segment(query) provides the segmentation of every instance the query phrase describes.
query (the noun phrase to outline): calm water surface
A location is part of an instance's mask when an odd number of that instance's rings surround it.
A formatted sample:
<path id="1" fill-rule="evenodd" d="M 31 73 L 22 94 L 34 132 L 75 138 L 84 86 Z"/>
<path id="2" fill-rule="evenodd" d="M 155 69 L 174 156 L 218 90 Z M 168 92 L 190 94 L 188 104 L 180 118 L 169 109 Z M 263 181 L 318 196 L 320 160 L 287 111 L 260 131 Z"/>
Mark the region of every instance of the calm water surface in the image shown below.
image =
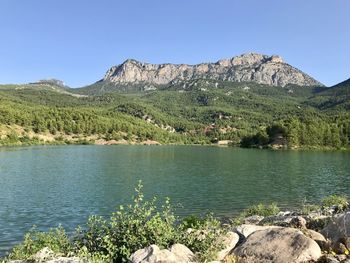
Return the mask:
<path id="1" fill-rule="evenodd" d="M 218 216 L 228 217 L 255 203 L 276 201 L 283 207 L 295 207 L 305 198 L 310 201 L 319 201 L 323 196 L 336 193 L 350 195 L 350 152 L 306 152 L 251 150 L 197 146 L 65 146 L 41 147 L 0 148 L 0 256 L 5 254 L 8 249 L 21 240 L 24 234 L 34 225 L 43 230 L 61 224 L 71 231 L 78 225 L 86 222 L 87 217 L 92 214 L 109 215 L 117 205 L 128 202 L 133 194 L 133 190 L 138 180 L 142 180 L 146 197 L 158 196 L 162 198 L 170 197 L 173 204 L 178 204 L 176 212 L 179 216 L 194 214 L 203 214 L 210 210 Z"/>

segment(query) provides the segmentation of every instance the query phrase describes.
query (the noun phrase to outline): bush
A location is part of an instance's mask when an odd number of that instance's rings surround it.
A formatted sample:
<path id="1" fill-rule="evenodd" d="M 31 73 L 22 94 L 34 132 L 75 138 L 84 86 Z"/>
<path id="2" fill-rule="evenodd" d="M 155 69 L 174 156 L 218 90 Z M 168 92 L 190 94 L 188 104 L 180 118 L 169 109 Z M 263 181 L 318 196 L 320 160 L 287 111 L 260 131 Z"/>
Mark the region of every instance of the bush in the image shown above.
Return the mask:
<path id="1" fill-rule="evenodd" d="M 72 246 L 71 242 L 66 234 L 65 230 L 60 226 L 56 228 L 52 228 L 47 232 L 39 232 L 34 226 L 24 237 L 24 241 L 20 244 L 14 247 L 11 252 L 8 258 L 14 260 L 20 259 L 23 260 L 28 259 L 39 251 L 45 247 L 49 247 L 53 251 L 56 253 L 68 254 L 67 253 L 72 250 Z"/>
<path id="2" fill-rule="evenodd" d="M 180 243 L 185 245 L 191 249 L 195 254 L 198 262 L 207 262 L 215 259 L 217 253 L 221 248 L 221 243 L 217 240 L 227 231 L 221 226 L 220 222 L 211 215 L 201 218 L 194 216 L 188 217 L 180 222 L 175 217 L 168 199 L 160 206 L 156 206 L 156 199 L 154 198 L 150 201 L 145 201 L 142 191 L 142 185 L 140 181 L 135 190 L 136 194 L 131 204 L 125 206 L 120 206 L 118 210 L 108 219 L 98 216 L 91 216 L 84 228 L 78 228 L 72 242 L 68 238 L 63 228 L 50 229 L 47 233 L 39 232 L 35 229 L 26 234 L 23 243 L 15 247 L 11 253 L 9 259 L 19 259 L 26 260 L 43 248 L 48 247 L 56 253 L 76 255 L 87 259 L 91 262 L 101 263 L 120 262 L 127 262 L 131 254 L 140 249 L 155 244 L 162 248 L 167 248 L 176 243 Z"/>
<path id="3" fill-rule="evenodd" d="M 100 217 L 93 216 L 89 220 L 85 231 L 78 230 L 78 237 L 76 241 L 77 249 L 82 252 L 85 249 L 93 255 L 99 254 L 105 256 L 106 260 L 111 260 L 114 262 L 127 262 L 131 254 L 137 250 L 143 248 L 152 244 L 156 244 L 162 248 L 166 248 L 174 244 L 177 239 L 177 232 L 175 228 L 175 218 L 168 199 L 159 210 L 155 204 L 155 198 L 151 201 L 144 201 L 144 197 L 142 191 L 142 185 L 140 181 L 135 191 L 136 195 L 133 199 L 133 203 L 125 207 L 121 206 L 111 217 L 109 222 Z"/>
<path id="4" fill-rule="evenodd" d="M 336 210 L 336 212 L 340 212 L 345 210 L 345 209 L 349 207 L 349 204 L 346 196 L 332 195 L 330 195 L 322 200 L 322 206 L 323 208 L 332 207 L 334 206 Z"/>
<path id="5" fill-rule="evenodd" d="M 256 215 L 261 216 L 265 216 L 263 217 L 269 216 L 276 215 L 280 210 L 276 203 L 272 203 L 269 205 L 265 205 L 261 203 L 260 204 L 251 206 L 249 207 L 241 213 L 240 212 L 239 216 L 233 219 L 233 223 L 234 225 L 238 225 L 242 224 L 245 218 L 251 216 Z"/>
<path id="6" fill-rule="evenodd" d="M 222 244 L 218 242 L 219 238 L 227 231 L 221 225 L 221 223 L 211 215 L 209 215 L 204 218 L 200 218 L 195 216 L 186 217 L 179 226 L 179 234 L 180 232 L 178 243 L 184 244 L 186 246 L 194 252 L 195 252 L 196 258 L 198 262 L 207 262 L 215 260 L 218 252 L 222 249 Z"/>

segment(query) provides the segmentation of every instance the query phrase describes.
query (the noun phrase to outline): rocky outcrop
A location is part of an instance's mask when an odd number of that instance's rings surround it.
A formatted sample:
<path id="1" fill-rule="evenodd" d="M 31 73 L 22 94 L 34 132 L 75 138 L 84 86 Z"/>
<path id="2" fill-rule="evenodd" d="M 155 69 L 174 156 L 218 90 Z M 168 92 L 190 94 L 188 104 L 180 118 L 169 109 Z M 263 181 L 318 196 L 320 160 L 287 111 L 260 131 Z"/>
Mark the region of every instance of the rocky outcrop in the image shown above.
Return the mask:
<path id="1" fill-rule="evenodd" d="M 186 81 L 197 79 L 210 79 L 237 82 L 253 82 L 276 86 L 284 86 L 291 84 L 302 86 L 320 86 L 322 84 L 301 71 L 284 62 L 280 56 L 270 56 L 253 53 L 248 53 L 228 59 L 219 60 L 215 63 L 204 63 L 195 65 L 179 64 L 154 64 L 144 63 L 134 60 L 126 60 L 123 64 L 110 68 L 103 79 L 105 81 L 121 85 L 133 84 L 156 85 L 164 85 L 172 83 L 179 83 Z"/>
<path id="2" fill-rule="evenodd" d="M 270 262 L 279 263 L 289 263 L 308 262 L 314 260 L 316 260 L 321 257 L 321 249 L 315 241 L 307 237 L 299 230 L 291 228 L 278 227 L 278 228 L 273 227 L 268 229 L 256 231 L 248 236 L 244 243 L 234 250 L 234 254 L 240 257 L 249 259 L 257 263 L 266 263 Z"/>

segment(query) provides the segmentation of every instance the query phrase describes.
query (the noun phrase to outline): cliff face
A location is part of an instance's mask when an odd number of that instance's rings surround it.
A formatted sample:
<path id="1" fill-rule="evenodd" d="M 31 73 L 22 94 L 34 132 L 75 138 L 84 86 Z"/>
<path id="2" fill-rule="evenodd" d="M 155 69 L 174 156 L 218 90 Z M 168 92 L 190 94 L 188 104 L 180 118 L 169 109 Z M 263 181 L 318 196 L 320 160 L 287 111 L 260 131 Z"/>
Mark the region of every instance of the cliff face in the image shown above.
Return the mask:
<path id="1" fill-rule="evenodd" d="M 276 86 L 285 86 L 289 84 L 293 84 L 301 86 L 322 86 L 322 84 L 301 71 L 284 62 L 280 56 L 270 56 L 252 53 L 249 53 L 229 59 L 220 60 L 215 63 L 204 63 L 196 65 L 178 64 L 154 64 L 144 63 L 134 60 L 126 60 L 123 64 L 110 68 L 107 72 L 103 80 L 116 84 L 166 84 L 195 79 L 209 79 L 222 80 L 236 82 L 253 82 Z"/>

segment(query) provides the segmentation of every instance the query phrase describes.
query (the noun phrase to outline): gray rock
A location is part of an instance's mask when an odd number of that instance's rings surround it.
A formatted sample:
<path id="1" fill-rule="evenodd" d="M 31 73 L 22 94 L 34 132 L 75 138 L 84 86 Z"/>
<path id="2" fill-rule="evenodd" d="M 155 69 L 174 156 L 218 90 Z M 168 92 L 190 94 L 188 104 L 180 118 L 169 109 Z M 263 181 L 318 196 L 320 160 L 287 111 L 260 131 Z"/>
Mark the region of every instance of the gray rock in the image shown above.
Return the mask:
<path id="1" fill-rule="evenodd" d="M 263 216 L 255 215 L 247 217 L 244 220 L 244 224 L 259 224 L 264 218 Z"/>
<path id="2" fill-rule="evenodd" d="M 260 230 L 265 230 L 275 228 L 282 228 L 278 226 L 266 226 L 254 225 L 244 224 L 235 228 L 235 231 L 239 234 L 245 238 L 246 238 L 253 233 Z"/>
<path id="3" fill-rule="evenodd" d="M 217 241 L 222 244 L 224 248 L 220 251 L 218 253 L 218 258 L 217 256 L 218 261 L 220 261 L 224 260 L 226 256 L 230 254 L 230 252 L 234 249 L 237 244 L 239 240 L 239 235 L 236 233 L 229 231 L 231 232 L 225 233 L 227 234 L 223 236 Z"/>
<path id="4" fill-rule="evenodd" d="M 195 65 L 177 64 L 154 64 L 144 63 L 134 60 L 126 60 L 123 64 L 110 68 L 105 75 L 103 79 L 105 81 L 120 85 L 131 84 L 160 85 L 175 83 L 180 83 L 191 80 L 200 79 L 222 80 L 236 82 L 253 82 L 277 86 L 285 86 L 289 84 L 293 84 L 303 86 L 316 86 L 323 85 L 306 74 L 284 62 L 282 58 L 278 56 L 270 56 L 253 53 L 248 53 L 228 59 L 219 60 L 215 63 L 204 63 Z"/>
<path id="5" fill-rule="evenodd" d="M 259 225 L 273 225 L 287 227 L 302 228 L 306 228 L 306 221 L 303 217 L 299 216 L 268 216 L 270 217 L 265 217 L 264 219 L 260 221 Z"/>
<path id="6" fill-rule="evenodd" d="M 193 260 L 194 258 L 194 253 L 188 248 L 184 245 L 180 244 L 175 244 L 170 248 L 170 252 L 174 254 L 180 262 L 189 262 Z"/>
<path id="7" fill-rule="evenodd" d="M 264 230 L 256 231 L 250 235 L 248 237 L 245 242 L 234 250 L 234 254 L 243 258 L 247 257 L 257 263 L 265 263 L 269 262 L 280 263 L 287 263 L 291 262 L 295 263 L 316 260 L 321 256 L 321 249 L 315 241 L 307 237 L 299 230 L 291 228 L 271 228 Z"/>
<path id="8" fill-rule="evenodd" d="M 78 257 L 60 257 L 56 255 L 55 255 L 53 251 L 47 247 L 45 247 L 34 255 L 33 255 L 32 259 L 28 260 L 17 260 L 9 261 L 9 263 L 87 263 L 88 261 Z"/>
<path id="9" fill-rule="evenodd" d="M 322 250 L 327 251 L 329 250 L 330 246 L 330 242 L 326 240 L 326 239 L 322 234 L 311 229 L 304 229 L 301 231 L 305 234 L 304 235 L 310 238 L 315 241 L 319 245 Z"/>
<path id="10" fill-rule="evenodd" d="M 48 261 L 49 260 L 54 258 L 55 257 L 55 253 L 49 248 L 48 247 L 44 247 L 44 248 L 37 252 L 32 258 L 34 261 L 39 263 Z"/>
<path id="11" fill-rule="evenodd" d="M 340 239 L 341 238 L 350 237 L 350 212 L 349 212 L 342 214 L 333 218 L 329 223 L 321 232 L 324 236 L 332 240 L 332 241 L 336 241 Z"/>
<path id="12" fill-rule="evenodd" d="M 194 254 L 186 246 L 179 244 L 175 244 L 169 250 L 165 249 L 160 250 L 158 246 L 154 245 L 139 250 L 132 254 L 128 260 L 132 263 L 185 263 L 192 262 L 194 258 Z"/>

